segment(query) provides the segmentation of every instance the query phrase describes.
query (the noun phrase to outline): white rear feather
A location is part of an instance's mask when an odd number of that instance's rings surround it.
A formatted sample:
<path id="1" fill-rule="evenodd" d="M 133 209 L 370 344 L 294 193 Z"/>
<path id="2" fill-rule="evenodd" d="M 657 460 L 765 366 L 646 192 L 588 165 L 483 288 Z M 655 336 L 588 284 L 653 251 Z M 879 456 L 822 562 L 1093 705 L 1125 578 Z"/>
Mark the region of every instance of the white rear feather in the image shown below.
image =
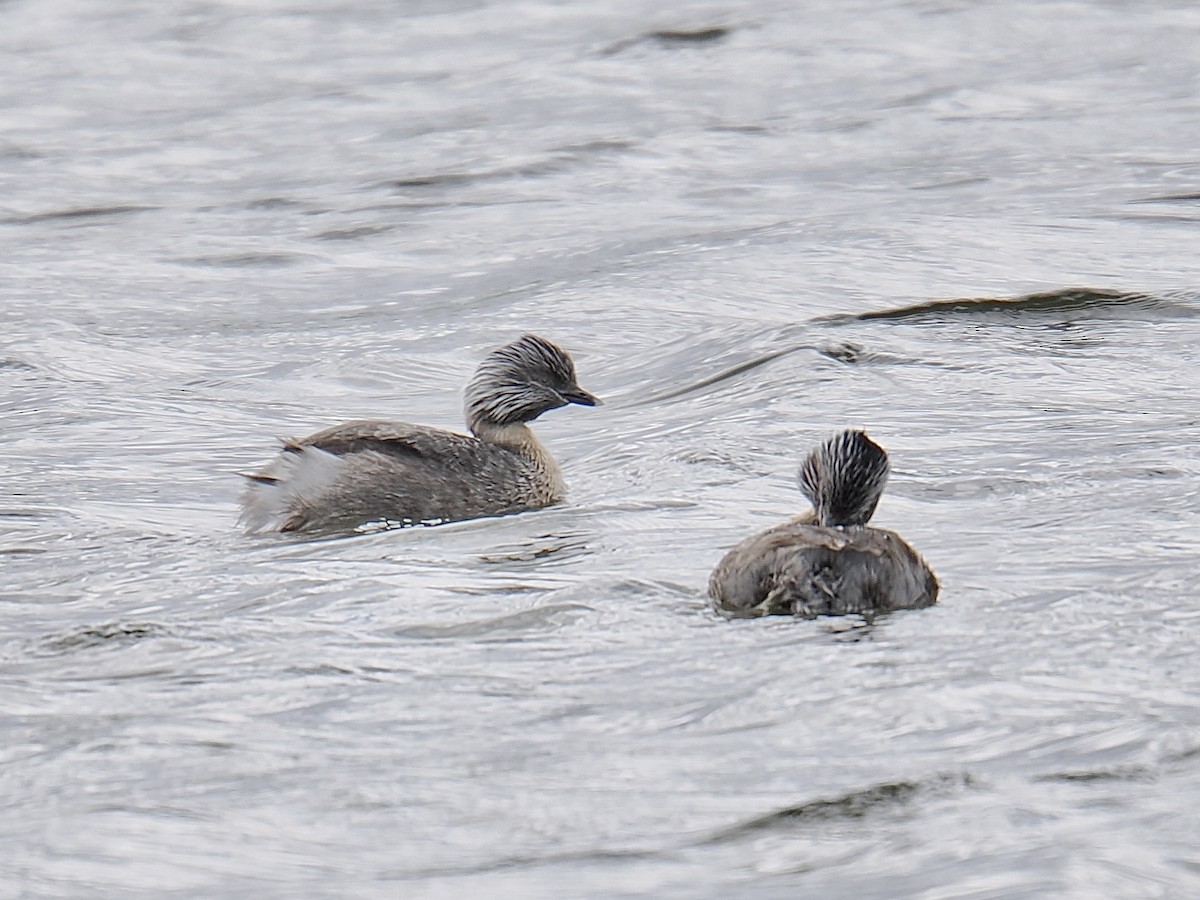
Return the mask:
<path id="1" fill-rule="evenodd" d="M 238 521 L 248 533 L 279 531 L 296 512 L 314 504 L 338 476 L 344 464 L 343 458 L 314 447 L 307 446 L 299 449 L 281 452 L 259 475 L 276 480 L 272 482 L 251 479 L 242 496 L 242 511 Z"/>

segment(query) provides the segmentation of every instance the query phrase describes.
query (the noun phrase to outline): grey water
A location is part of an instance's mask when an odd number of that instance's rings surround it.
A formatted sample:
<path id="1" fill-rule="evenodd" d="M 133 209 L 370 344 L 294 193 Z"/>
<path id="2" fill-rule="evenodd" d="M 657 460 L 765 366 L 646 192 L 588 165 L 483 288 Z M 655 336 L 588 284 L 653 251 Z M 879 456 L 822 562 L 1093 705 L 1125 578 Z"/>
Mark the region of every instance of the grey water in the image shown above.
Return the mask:
<path id="1" fill-rule="evenodd" d="M 1200 7 L 1166 0 L 838 0 L 603 4 L 578 0 L 181 0 L 8 0 L 0 17 L 0 897 L 465 897 L 1174 898 L 1200 895 L 1200 377 Z M 567 504 L 522 516 L 319 540 L 245 536 L 236 529 L 238 474 L 264 462 L 283 437 L 366 416 L 461 428 L 461 387 L 484 352 L 528 330 L 562 343 L 604 408 L 557 410 L 536 423 L 572 489 Z M 940 605 L 874 620 L 723 620 L 704 598 L 708 571 L 736 540 L 802 509 L 794 472 L 813 443 L 845 426 L 863 427 L 892 453 L 894 476 L 874 521 L 906 536 L 941 576 Z"/>

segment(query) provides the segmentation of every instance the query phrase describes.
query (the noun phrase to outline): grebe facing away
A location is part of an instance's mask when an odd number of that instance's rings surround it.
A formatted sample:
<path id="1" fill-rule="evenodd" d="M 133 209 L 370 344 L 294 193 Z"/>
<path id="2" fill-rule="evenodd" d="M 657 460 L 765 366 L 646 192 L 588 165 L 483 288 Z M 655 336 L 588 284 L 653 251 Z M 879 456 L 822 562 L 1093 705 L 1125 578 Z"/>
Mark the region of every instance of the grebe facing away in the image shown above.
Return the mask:
<path id="1" fill-rule="evenodd" d="M 860 613 L 870 614 L 933 605 L 938 595 L 938 581 L 923 559 L 897 533 L 867 526 L 884 489 L 889 469 L 888 455 L 863 432 L 850 430 L 832 437 L 809 455 L 800 472 L 800 487 L 813 505 L 813 511 L 744 540 L 727 553 L 710 576 L 709 592 L 719 610 L 740 616 L 791 615 L 806 617 Z"/>
<path id="2" fill-rule="evenodd" d="M 338 425 L 299 440 L 285 441 L 283 451 L 260 472 L 244 476 L 250 481 L 242 498 L 241 522 L 249 532 L 349 529 L 375 520 L 403 524 L 432 524 L 536 509 L 560 502 L 566 490 L 558 465 L 526 424 L 549 410 L 571 404 L 594 406 L 601 402 L 577 384 L 573 360 L 555 344 L 534 335 L 527 335 L 488 354 L 465 389 L 465 411 L 471 436 L 420 425 L 386 421 L 357 421 Z"/>

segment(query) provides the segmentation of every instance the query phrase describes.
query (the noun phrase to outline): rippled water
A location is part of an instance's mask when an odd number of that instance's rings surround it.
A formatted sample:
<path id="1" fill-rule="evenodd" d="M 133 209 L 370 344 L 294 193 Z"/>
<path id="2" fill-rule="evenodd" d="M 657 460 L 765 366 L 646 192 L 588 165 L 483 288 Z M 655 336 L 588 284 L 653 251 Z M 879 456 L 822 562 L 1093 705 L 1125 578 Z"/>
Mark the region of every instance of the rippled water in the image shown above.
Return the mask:
<path id="1" fill-rule="evenodd" d="M 1200 894 L 1199 458 L 1200 10 L 1186 2 L 840 2 L 790 3 L 378 2 L 12 2 L 1 5 L 0 200 L 0 611 L 0 876 L 2 896 L 1179 897 Z M 274 439 L 362 415 L 459 426 L 460 387 L 486 349 L 529 329 L 563 343 L 605 408 L 556 411 L 537 424 L 573 488 L 569 504 L 530 515 L 338 539 L 247 538 L 235 531 L 237 475 L 270 455 Z M 703 590 L 710 567 L 739 538 L 801 509 L 793 472 L 809 445 L 843 425 L 863 426 L 892 452 L 895 472 L 876 522 L 904 533 L 942 577 L 941 605 L 876 621 L 725 621 L 708 610 Z"/>

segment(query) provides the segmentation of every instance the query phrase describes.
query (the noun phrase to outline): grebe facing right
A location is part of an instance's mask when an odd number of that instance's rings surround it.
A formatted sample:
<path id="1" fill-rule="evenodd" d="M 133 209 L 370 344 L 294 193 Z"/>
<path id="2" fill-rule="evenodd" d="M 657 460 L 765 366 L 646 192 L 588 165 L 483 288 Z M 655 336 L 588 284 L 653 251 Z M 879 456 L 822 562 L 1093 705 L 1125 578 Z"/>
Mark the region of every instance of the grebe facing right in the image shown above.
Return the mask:
<path id="1" fill-rule="evenodd" d="M 526 335 L 488 354 L 466 388 L 465 404 L 470 436 L 421 425 L 389 421 L 357 421 L 335 426 L 302 439 L 285 441 L 283 451 L 261 471 L 248 474 L 241 519 L 249 532 L 349 530 L 373 521 L 406 525 L 432 524 L 539 509 L 562 501 L 566 490 L 559 466 L 527 425 L 545 412 L 571 404 L 596 407 L 601 401 L 579 386 L 571 356 L 550 341 L 534 335 Z"/>
<path id="2" fill-rule="evenodd" d="M 807 457 L 800 472 L 800 487 L 814 506 L 810 512 L 744 540 L 727 553 L 710 576 L 709 593 L 718 609 L 737 616 L 792 615 L 809 618 L 821 615 L 870 614 L 934 605 L 940 585 L 928 565 L 897 533 L 867 525 L 882 494 L 889 472 L 888 454 L 863 432 L 849 429 L 827 440 Z"/>

